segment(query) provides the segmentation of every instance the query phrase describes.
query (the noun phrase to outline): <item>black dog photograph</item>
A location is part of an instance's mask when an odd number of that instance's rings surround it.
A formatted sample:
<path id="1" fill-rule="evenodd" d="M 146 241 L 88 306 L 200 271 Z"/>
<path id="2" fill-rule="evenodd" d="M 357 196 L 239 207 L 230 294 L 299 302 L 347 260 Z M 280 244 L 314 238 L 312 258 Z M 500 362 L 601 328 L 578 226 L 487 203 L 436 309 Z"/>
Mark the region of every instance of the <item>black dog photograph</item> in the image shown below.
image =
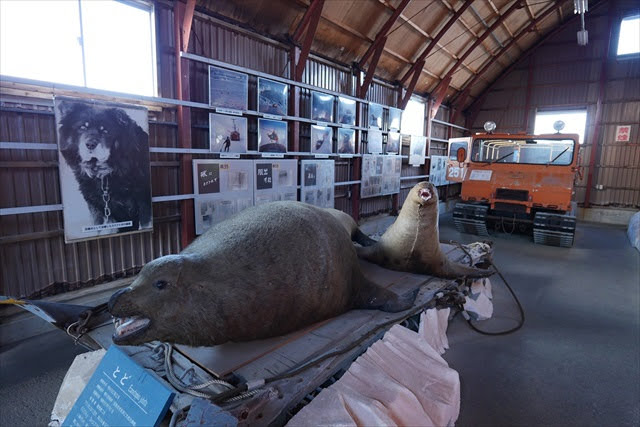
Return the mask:
<path id="1" fill-rule="evenodd" d="M 60 181 L 63 207 L 65 238 L 67 242 L 122 233 L 153 230 L 148 132 L 148 112 L 144 107 L 56 96 L 54 103 L 55 116 L 58 140 Z"/>

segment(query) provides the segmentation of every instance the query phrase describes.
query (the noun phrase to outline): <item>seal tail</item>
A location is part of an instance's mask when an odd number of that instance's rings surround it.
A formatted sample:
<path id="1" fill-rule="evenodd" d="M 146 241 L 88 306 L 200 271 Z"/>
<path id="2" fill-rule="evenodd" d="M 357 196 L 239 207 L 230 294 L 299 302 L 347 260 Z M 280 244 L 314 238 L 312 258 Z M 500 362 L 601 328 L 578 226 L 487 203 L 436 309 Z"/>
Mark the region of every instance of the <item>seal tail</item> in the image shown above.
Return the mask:
<path id="1" fill-rule="evenodd" d="M 374 246 L 377 242 L 377 241 L 372 239 L 358 228 L 356 228 L 352 234 L 351 239 L 357 243 L 364 247 Z"/>
<path id="2" fill-rule="evenodd" d="M 488 277 L 494 274 L 494 270 L 485 269 L 481 269 L 464 265 L 456 262 L 451 261 L 447 259 L 446 260 L 439 275 L 439 277 L 454 279 L 461 278 L 483 278 Z"/>

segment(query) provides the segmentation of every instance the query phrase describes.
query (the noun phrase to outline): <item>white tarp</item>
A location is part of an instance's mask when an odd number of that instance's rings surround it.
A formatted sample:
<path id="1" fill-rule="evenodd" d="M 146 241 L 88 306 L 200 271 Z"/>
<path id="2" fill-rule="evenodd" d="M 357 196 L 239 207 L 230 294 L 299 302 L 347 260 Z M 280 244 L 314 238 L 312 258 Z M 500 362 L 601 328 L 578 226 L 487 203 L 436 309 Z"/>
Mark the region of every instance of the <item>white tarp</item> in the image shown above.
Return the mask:
<path id="1" fill-rule="evenodd" d="M 446 346 L 446 322 L 449 308 L 438 313 L 433 309 L 421 316 L 421 331 L 417 333 L 398 325 L 394 326 L 351 365 L 347 372 L 334 384 L 320 393 L 317 397 L 290 420 L 288 426 L 311 426 L 326 425 L 357 426 L 382 425 L 389 426 L 400 425 L 445 426 L 454 425 L 460 411 L 460 383 L 458 373 L 450 368 L 440 354 Z M 438 349 L 433 348 L 430 342 L 437 342 Z"/>

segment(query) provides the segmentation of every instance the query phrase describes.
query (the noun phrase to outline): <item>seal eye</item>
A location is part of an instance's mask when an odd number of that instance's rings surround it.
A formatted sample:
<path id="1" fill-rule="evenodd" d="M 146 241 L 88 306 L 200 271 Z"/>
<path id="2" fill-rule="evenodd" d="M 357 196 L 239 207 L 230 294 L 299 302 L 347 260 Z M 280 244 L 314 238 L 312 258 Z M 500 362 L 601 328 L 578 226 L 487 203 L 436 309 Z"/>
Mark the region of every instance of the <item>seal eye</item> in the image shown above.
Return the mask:
<path id="1" fill-rule="evenodd" d="M 164 289 L 168 284 L 168 282 L 163 280 L 158 280 L 153 283 L 153 287 L 154 287 L 157 289 Z"/>

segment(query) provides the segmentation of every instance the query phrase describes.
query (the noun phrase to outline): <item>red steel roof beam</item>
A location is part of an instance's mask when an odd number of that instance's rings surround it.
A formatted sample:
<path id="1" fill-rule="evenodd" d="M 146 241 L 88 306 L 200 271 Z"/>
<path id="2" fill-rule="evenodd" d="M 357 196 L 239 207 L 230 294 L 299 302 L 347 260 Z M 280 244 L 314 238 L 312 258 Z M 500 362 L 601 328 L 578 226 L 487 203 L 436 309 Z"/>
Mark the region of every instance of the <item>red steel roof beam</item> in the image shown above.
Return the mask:
<path id="1" fill-rule="evenodd" d="M 306 32 L 298 60 L 298 63 L 296 64 L 294 80 L 299 81 L 301 80 L 306 63 L 320 18 L 325 0 L 313 0 L 313 1 L 302 20 L 301 24 L 296 31 L 294 35 L 294 40 L 298 42 L 306 26 Z"/>
<path id="2" fill-rule="evenodd" d="M 398 6 L 393 13 L 385 23 L 380 30 L 374 39 L 373 43 L 369 47 L 359 62 L 359 67 L 363 68 L 366 62 L 380 44 L 384 45 L 386 42 L 386 38 L 391 28 L 397 19 L 402 13 L 408 4 L 412 0 L 403 0 Z"/>
<path id="3" fill-rule="evenodd" d="M 457 61 L 438 84 L 433 92 L 437 92 L 446 80 L 451 77 L 456 70 L 471 53 L 478 46 L 499 26 L 505 21 L 507 17 L 511 15 L 515 10 L 523 7 L 522 0 L 516 0 L 502 15 L 498 17 L 494 23 L 481 35 L 461 57 L 459 57 Z"/>
<path id="4" fill-rule="evenodd" d="M 182 36 L 182 51 L 185 52 L 188 50 L 188 47 L 195 8 L 196 0 L 187 0 L 187 2 L 184 13 L 182 29 L 181 28 Z"/>
<path id="5" fill-rule="evenodd" d="M 414 90 L 418 79 L 421 73 L 418 71 L 413 76 L 410 83 L 406 90 L 405 96 L 402 99 L 400 103 L 398 108 L 403 110 L 405 109 L 412 94 Z M 424 60 L 420 61 L 422 62 L 417 63 L 419 71 L 426 65 Z"/>
<path id="6" fill-rule="evenodd" d="M 419 74 L 423 67 L 426 58 L 444 35 L 449 29 L 458 19 L 462 14 L 473 2 L 473 0 L 467 0 L 455 13 L 438 33 L 430 42 L 428 46 L 416 61 L 400 80 L 400 84 L 404 85 L 413 72 Z M 420 63 L 424 63 L 422 67 L 418 67 Z"/>
<path id="7" fill-rule="evenodd" d="M 385 36 L 376 48 L 369 67 L 367 71 L 366 76 L 362 84 L 359 88 L 359 97 L 363 99 L 365 98 L 369 87 L 373 79 L 375 71 L 386 42 L 386 38 Z"/>

